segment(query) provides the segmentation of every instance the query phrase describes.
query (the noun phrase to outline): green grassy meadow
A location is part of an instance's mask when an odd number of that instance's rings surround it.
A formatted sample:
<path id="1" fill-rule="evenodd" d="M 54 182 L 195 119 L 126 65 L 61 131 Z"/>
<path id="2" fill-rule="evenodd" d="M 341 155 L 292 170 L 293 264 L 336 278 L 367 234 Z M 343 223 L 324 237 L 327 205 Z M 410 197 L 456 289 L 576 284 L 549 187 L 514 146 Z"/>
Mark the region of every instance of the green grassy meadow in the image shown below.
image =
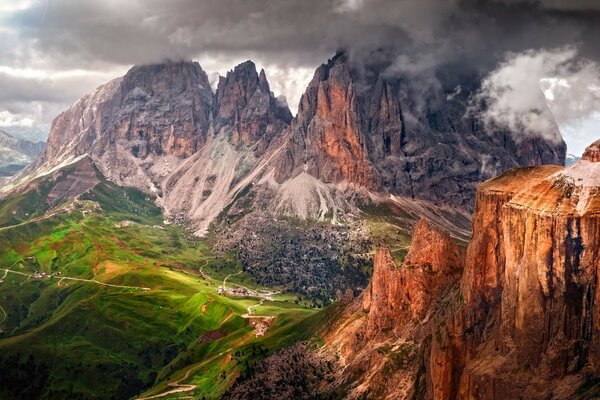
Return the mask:
<path id="1" fill-rule="evenodd" d="M 0 399 L 126 399 L 157 395 L 176 388 L 173 383 L 193 385 L 193 389 L 160 397 L 166 400 L 189 396 L 196 398 L 219 398 L 247 363 L 301 338 L 303 330 L 294 329 L 317 312 L 292 303 L 294 296 L 281 295 L 254 309 L 254 314 L 278 317 L 264 336 L 258 338 L 243 315 L 261 299 L 218 296 L 216 289 L 225 277 L 241 269 L 234 257 L 215 255 L 206 241 L 191 237 L 180 227 L 164 223 L 160 210 L 140 192 L 121 188 L 105 180 L 78 199 L 49 210 L 40 207 L 48 190 L 43 182 L 34 190 L 0 203 Z M 249 280 L 243 274 L 229 278 L 228 283 L 250 285 Z"/>

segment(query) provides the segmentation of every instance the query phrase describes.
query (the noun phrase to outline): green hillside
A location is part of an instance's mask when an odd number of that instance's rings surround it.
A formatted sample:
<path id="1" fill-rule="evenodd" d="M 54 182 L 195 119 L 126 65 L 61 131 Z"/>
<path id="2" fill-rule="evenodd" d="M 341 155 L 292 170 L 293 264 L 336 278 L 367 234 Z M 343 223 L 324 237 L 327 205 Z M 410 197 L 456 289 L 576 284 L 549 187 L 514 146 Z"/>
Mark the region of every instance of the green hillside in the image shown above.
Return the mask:
<path id="1" fill-rule="evenodd" d="M 227 286 L 241 282 L 240 268 L 235 258 L 215 255 L 205 241 L 190 237 L 179 227 L 164 223 L 159 209 L 140 192 L 119 187 L 99 177 L 100 183 L 74 201 L 50 207 L 43 200 L 58 181 L 40 180 L 27 191 L 0 202 L 0 378 L 0 399 L 59 399 L 136 398 L 141 393 L 162 398 L 217 398 L 248 363 L 298 339 L 302 330 L 291 328 L 316 312 L 293 303 L 292 298 L 281 294 L 273 295 L 271 301 L 258 297 L 230 297 L 219 295 L 217 289 L 228 275 Z M 254 315 L 275 317 L 265 335 L 257 337 L 247 313 L 250 306 Z"/>

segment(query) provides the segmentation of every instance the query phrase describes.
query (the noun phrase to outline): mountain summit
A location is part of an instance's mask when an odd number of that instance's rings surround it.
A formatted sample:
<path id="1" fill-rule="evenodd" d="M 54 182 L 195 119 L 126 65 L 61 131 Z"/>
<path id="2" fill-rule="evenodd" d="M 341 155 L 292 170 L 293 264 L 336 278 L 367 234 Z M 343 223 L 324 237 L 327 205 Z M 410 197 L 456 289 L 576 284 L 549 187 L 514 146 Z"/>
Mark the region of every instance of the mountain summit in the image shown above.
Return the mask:
<path id="1" fill-rule="evenodd" d="M 390 74 L 388 65 L 365 65 L 354 62 L 344 53 L 339 53 L 319 67 L 300 101 L 298 115 L 291 125 L 291 139 L 279 167 L 279 182 L 305 171 L 325 182 L 332 183 L 348 182 L 372 190 L 448 204 L 458 208 L 472 209 L 475 185 L 515 166 L 546 164 L 564 164 L 566 147 L 557 128 L 545 135 L 550 139 L 497 129 L 489 131 L 470 110 L 470 96 L 480 85 L 474 76 L 461 86 L 453 87 L 441 72 L 438 77 L 447 87 L 448 92 L 435 93 L 443 100 L 426 102 L 424 93 L 415 93 L 410 77 Z M 458 95 L 451 94 L 459 88 Z"/>
<path id="2" fill-rule="evenodd" d="M 361 68 L 344 53 L 340 53 L 317 69 L 300 102 L 298 114 L 294 119 L 285 104 L 271 93 L 264 70 L 259 72 L 251 61 L 240 64 L 219 80 L 216 94 L 211 91 L 207 76 L 197 62 L 179 62 L 133 67 L 124 77 L 111 81 L 78 101 L 54 120 L 46 149 L 28 171 L 35 175 L 69 163 L 85 154 L 90 155 L 101 172 L 116 183 L 138 188 L 154 196 L 167 215 L 186 221 L 200 234 L 206 233 L 209 226 L 227 206 L 240 199 L 239 193 L 260 193 L 272 211 L 322 219 L 329 213 L 334 222 L 352 209 L 355 201 L 345 201 L 355 192 L 386 197 L 390 195 L 450 206 L 462 212 L 472 209 L 475 184 L 511 167 L 549 163 L 564 164 L 565 145 L 557 131 L 546 134 L 556 140 L 503 131 L 488 131 L 468 113 L 468 90 L 433 106 L 424 108 L 411 90 L 407 77 L 390 75 L 385 64 Z"/>

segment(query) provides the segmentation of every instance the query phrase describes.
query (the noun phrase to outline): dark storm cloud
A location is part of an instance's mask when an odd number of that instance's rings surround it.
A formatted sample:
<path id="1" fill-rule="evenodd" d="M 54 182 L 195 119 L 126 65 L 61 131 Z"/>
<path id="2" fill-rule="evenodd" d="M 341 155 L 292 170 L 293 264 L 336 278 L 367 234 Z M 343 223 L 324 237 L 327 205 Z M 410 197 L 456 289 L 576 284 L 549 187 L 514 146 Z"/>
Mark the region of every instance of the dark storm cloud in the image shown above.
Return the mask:
<path id="1" fill-rule="evenodd" d="M 304 76 L 340 48 L 345 48 L 358 64 L 378 63 L 386 65 L 388 74 L 409 75 L 417 82 L 436 86 L 436 71 L 441 64 L 445 69 L 480 74 L 493 74 L 499 65 L 512 66 L 509 57 L 566 48 L 575 53 L 569 62 L 575 70 L 580 62 L 597 62 L 600 51 L 595 39 L 600 36 L 600 2 L 593 0 L 227 0 L 101 0 L 91 1 L 69 0 L 37 0 L 9 10 L 0 15 L 0 31 L 5 39 L 0 42 L 0 65 L 22 68 L 35 68 L 51 72 L 70 70 L 105 71 L 135 64 L 161 61 L 166 59 L 195 58 L 223 73 L 244 58 L 256 59 L 265 66 L 275 88 L 292 91 L 292 104 L 297 98 L 303 84 L 298 82 L 290 86 L 285 73 Z M 64 80 L 65 95 L 45 93 L 38 83 L 21 81 L 13 84 L 5 96 L 20 101 L 26 100 L 62 103 L 70 96 L 77 97 Z M 60 83 L 53 82 L 52 91 L 61 91 Z M 561 73 L 569 69 L 560 66 Z"/>
<path id="2" fill-rule="evenodd" d="M 517 48 L 548 47 L 585 39 L 584 35 L 597 33 L 597 25 L 589 13 L 598 11 L 600 7 L 593 1 L 543 1 L 537 2 L 508 0 L 483 2 L 479 0 L 422 0 L 418 2 L 406 0 L 245 0 L 170 0 L 108 1 L 48 0 L 39 2 L 9 17 L 8 24 L 20 32 L 20 37 L 36 53 L 44 53 L 59 65 L 92 66 L 97 63 L 130 64 L 157 61 L 167 58 L 189 58 L 203 52 L 259 54 L 278 63 L 292 62 L 312 66 L 340 47 L 363 49 L 386 45 L 400 46 L 413 51 L 434 48 L 447 56 L 484 52 L 485 57 Z"/>

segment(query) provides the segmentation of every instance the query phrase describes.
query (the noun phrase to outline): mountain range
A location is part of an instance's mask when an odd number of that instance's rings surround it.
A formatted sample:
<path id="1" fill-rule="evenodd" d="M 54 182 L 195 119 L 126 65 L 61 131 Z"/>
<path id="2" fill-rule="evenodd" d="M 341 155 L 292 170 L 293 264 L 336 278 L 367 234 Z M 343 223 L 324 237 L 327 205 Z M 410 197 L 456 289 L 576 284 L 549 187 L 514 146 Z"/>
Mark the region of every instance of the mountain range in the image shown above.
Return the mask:
<path id="1" fill-rule="evenodd" d="M 475 185 L 512 167 L 550 163 L 564 164 L 566 147 L 557 129 L 538 137 L 498 129 L 490 131 L 471 110 L 470 96 L 478 89 L 477 79 L 445 82 L 446 86 L 437 96 L 446 100 L 422 105 L 403 78 L 385 75 L 387 65 L 368 65 L 360 70 L 345 53 L 340 53 L 317 69 L 300 102 L 297 115 L 293 119 L 286 102 L 273 96 L 264 72 L 257 73 L 255 65 L 249 61 L 239 65 L 219 80 L 217 91 L 213 94 L 206 74 L 196 62 L 182 62 L 134 67 L 123 77 L 107 83 L 78 101 L 53 122 L 46 149 L 27 172 L 36 174 L 88 155 L 106 177 L 119 184 L 138 188 L 154 196 L 166 215 L 185 219 L 202 236 L 224 207 L 233 203 L 239 193 L 246 191 L 249 195 L 260 192 L 273 210 L 304 218 L 337 219 L 350 208 L 345 199 L 356 194 L 392 196 L 421 200 L 467 212 L 472 211 Z M 461 88 L 459 95 L 448 97 L 457 87 Z"/>
<path id="2" fill-rule="evenodd" d="M 442 69 L 436 72 L 437 85 L 416 87 L 409 76 L 391 72 L 389 61 L 374 56 L 366 62 L 341 51 L 317 68 L 293 116 L 284 98 L 273 95 L 265 73 L 247 60 L 219 79 L 215 92 L 199 63 L 186 61 L 137 66 L 78 100 L 54 120 L 45 149 L 1 190 L 0 211 L 1 282 L 0 367 L 11 372 L 0 378 L 0 395 L 11 398 L 244 398 L 537 399 L 591 398 L 598 393 L 597 328 L 594 316 L 598 258 L 598 141 L 577 161 L 565 168 L 566 147 L 554 122 L 542 135 L 512 131 L 483 121 L 486 104 L 473 102 L 482 84 L 479 74 Z M 54 358 L 74 351 L 76 357 Z M 65 377 L 79 375 L 78 384 Z M 94 378 L 102 370 L 104 383 Z"/>

